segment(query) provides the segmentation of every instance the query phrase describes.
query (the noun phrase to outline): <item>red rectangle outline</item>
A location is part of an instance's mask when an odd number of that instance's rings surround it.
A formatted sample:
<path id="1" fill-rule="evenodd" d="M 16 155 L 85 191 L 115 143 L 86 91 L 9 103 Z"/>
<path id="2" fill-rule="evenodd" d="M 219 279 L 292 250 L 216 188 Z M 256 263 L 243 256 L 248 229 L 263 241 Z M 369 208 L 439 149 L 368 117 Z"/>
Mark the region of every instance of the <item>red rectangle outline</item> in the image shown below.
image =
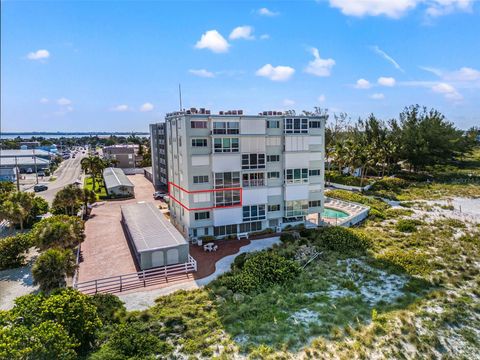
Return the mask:
<path id="1" fill-rule="evenodd" d="M 216 209 L 220 209 L 233 208 L 242 206 L 243 200 L 243 188 L 239 187 L 224 188 L 220 189 L 200 190 L 190 191 L 185 189 L 174 183 L 169 181 L 168 184 L 168 193 L 169 197 L 179 204 L 183 208 L 188 211 L 196 211 Z M 170 190 L 170 186 L 175 187 L 188 194 L 225 191 L 230 190 L 240 190 L 240 203 L 238 204 L 226 206 L 217 206 L 198 208 L 189 208 L 180 201 L 173 196 Z"/>

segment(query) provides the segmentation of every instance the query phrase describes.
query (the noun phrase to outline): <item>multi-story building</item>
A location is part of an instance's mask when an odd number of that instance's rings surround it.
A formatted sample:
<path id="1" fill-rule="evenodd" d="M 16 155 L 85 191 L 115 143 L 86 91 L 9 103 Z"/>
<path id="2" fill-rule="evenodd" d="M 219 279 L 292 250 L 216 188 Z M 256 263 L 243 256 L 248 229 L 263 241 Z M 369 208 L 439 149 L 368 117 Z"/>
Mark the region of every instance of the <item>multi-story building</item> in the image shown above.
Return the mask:
<path id="1" fill-rule="evenodd" d="M 119 168 L 134 168 L 139 167 L 143 157 L 138 154 L 139 149 L 139 145 L 133 144 L 129 144 L 125 145 L 119 145 L 105 146 L 102 150 L 104 159 L 111 160 L 115 161 L 115 166 Z"/>
<path id="2" fill-rule="evenodd" d="M 150 139 L 151 145 L 152 167 L 152 181 L 156 189 L 162 188 L 166 188 L 168 184 L 168 171 L 166 149 L 166 123 L 162 123 L 150 124 Z"/>
<path id="3" fill-rule="evenodd" d="M 271 111 L 255 115 L 243 115 L 243 111 L 228 111 L 213 115 L 208 111 L 192 109 L 187 111 L 171 113 L 166 115 L 168 172 L 171 222 L 187 237 L 201 237 L 207 235 L 221 237 L 271 228 L 276 229 L 305 222 L 310 214 L 316 214 L 319 219 L 324 207 L 324 136 L 326 115 L 292 115 Z"/>

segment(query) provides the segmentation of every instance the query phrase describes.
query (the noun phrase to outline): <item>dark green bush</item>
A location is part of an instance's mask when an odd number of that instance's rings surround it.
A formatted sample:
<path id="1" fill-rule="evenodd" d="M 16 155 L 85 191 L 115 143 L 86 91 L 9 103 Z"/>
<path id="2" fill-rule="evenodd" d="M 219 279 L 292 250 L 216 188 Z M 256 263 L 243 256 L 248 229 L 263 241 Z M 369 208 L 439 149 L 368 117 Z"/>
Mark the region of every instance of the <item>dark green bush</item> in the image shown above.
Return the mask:
<path id="1" fill-rule="evenodd" d="M 414 232 L 417 230 L 417 226 L 422 224 L 423 223 L 419 220 L 413 219 L 399 219 L 396 225 L 396 229 L 401 232 L 404 232 L 409 233 Z"/>
<path id="2" fill-rule="evenodd" d="M 318 229 L 315 244 L 326 249 L 346 253 L 355 252 L 359 251 L 364 253 L 370 245 L 370 240 L 363 235 L 356 233 L 350 229 L 337 226 L 333 227 L 329 227 Z"/>
<path id="3" fill-rule="evenodd" d="M 299 274 L 300 270 L 296 262 L 287 259 L 272 252 L 262 251 L 264 252 L 254 253 L 247 257 L 241 269 L 227 274 L 218 280 L 218 286 L 224 286 L 235 292 L 248 293 L 257 292 L 276 284 L 283 284 L 289 282 Z"/>
<path id="4" fill-rule="evenodd" d="M 378 181 L 373 184 L 370 190 L 373 191 L 379 191 L 383 190 L 390 191 L 397 191 L 401 189 L 405 188 L 409 186 L 409 182 L 403 179 L 390 177 L 388 178 L 384 178 Z"/>
<path id="5" fill-rule="evenodd" d="M 117 296 L 110 294 L 105 294 L 99 293 L 90 297 L 91 302 L 97 309 L 97 313 L 99 317 L 103 324 L 116 323 L 122 319 L 126 313 L 126 309 L 123 303 Z"/>
<path id="6" fill-rule="evenodd" d="M 23 265 L 25 260 L 26 254 L 29 249 L 32 245 L 32 239 L 30 235 L 24 234 L 17 235 L 0 239 L 0 269 L 4 269 L 18 267 Z"/>
<path id="7" fill-rule="evenodd" d="M 280 236 L 280 240 L 285 243 L 291 243 L 295 241 L 295 239 L 292 233 L 285 232 L 281 232 L 283 233 Z"/>
<path id="8" fill-rule="evenodd" d="M 386 217 L 385 213 L 378 210 L 374 208 L 371 208 L 369 212 L 369 219 L 374 220 L 382 220 L 386 219 Z"/>

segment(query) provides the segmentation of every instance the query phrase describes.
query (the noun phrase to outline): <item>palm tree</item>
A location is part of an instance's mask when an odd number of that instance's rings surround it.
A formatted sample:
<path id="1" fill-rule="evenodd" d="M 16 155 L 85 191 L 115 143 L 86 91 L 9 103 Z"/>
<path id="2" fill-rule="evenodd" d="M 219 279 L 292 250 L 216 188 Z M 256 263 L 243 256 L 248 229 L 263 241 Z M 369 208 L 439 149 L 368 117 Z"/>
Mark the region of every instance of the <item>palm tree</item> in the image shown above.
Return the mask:
<path id="1" fill-rule="evenodd" d="M 64 250 L 56 249 L 49 249 L 40 255 L 35 262 L 32 268 L 32 273 L 35 285 L 40 285 L 40 290 L 47 293 L 57 288 L 61 288 L 66 286 L 66 276 L 73 276 L 76 267 L 75 262 L 75 257 L 71 249 Z"/>
<path id="2" fill-rule="evenodd" d="M 24 223 L 30 215 L 30 213 L 34 205 L 34 194 L 25 192 L 13 192 L 8 195 L 6 200 L 1 204 L 0 209 L 0 219 L 6 220 L 11 223 L 20 225 L 20 229 L 23 231 L 24 227 Z"/>
<path id="3" fill-rule="evenodd" d="M 52 204 L 52 208 L 58 209 L 62 209 L 64 210 L 59 212 L 72 216 L 76 215 L 76 209 L 78 209 L 79 205 L 82 201 L 83 195 L 83 190 L 80 188 L 72 184 L 65 187 L 56 194 Z"/>
<path id="4" fill-rule="evenodd" d="M 87 189 L 83 188 L 85 189 L 82 189 L 82 199 L 84 214 L 85 215 L 87 214 L 87 210 L 88 204 L 92 204 L 96 202 L 97 199 L 94 191 Z"/>
<path id="5" fill-rule="evenodd" d="M 82 169 L 86 174 L 90 174 L 92 181 L 92 188 L 95 192 L 96 184 L 96 178 L 100 176 L 102 172 L 108 165 L 104 160 L 97 156 L 89 156 L 82 159 L 81 164 Z"/>

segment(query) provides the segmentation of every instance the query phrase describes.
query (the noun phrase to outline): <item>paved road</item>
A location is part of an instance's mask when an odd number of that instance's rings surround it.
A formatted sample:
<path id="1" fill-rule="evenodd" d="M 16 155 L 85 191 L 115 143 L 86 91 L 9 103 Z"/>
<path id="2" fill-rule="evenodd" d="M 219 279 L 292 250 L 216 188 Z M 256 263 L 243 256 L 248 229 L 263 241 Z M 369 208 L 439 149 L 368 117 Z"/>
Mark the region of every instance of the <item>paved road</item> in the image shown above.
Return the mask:
<path id="1" fill-rule="evenodd" d="M 41 192 L 37 193 L 37 195 L 41 196 L 51 204 L 56 193 L 67 185 L 73 183 L 80 178 L 82 173 L 81 169 L 80 162 L 83 156 L 77 155 L 75 159 L 71 158 L 62 162 L 59 168 L 55 171 L 54 175 L 56 178 L 56 180 L 51 182 L 39 182 L 48 185 L 48 190 Z"/>

